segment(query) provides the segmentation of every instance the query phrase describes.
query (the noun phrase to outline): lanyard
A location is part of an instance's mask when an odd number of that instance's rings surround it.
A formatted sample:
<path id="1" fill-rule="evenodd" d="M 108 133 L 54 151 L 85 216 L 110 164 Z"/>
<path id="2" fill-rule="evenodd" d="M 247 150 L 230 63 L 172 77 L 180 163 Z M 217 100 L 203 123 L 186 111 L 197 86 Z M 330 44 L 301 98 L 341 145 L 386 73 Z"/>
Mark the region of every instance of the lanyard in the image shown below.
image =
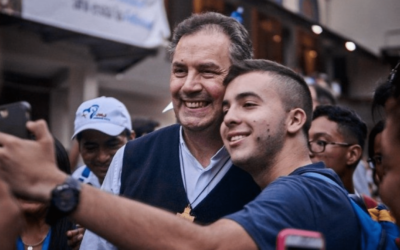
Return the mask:
<path id="1" fill-rule="evenodd" d="M 47 234 L 45 239 L 42 245 L 42 250 L 48 250 L 49 248 L 51 237 L 51 229 L 50 227 L 48 234 Z M 18 237 L 17 240 L 17 250 L 25 250 L 25 247 L 23 242 L 22 241 L 21 237 Z"/>

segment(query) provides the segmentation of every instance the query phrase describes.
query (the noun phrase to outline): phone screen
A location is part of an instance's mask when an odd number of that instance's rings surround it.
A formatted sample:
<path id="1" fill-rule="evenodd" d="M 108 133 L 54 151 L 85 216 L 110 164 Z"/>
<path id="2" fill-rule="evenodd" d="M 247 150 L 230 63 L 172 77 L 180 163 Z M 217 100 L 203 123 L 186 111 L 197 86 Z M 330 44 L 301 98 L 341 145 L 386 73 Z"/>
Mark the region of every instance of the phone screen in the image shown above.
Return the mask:
<path id="1" fill-rule="evenodd" d="M 26 122 L 30 120 L 30 110 L 31 112 L 30 104 L 27 102 L 21 101 L 23 102 L 18 102 L 4 105 L 0 106 L 0 131 L 4 133 L 10 134 L 22 138 L 27 139 L 31 136 L 26 128 Z"/>
<path id="2" fill-rule="evenodd" d="M 323 236 L 320 232 L 304 230 L 288 228 L 280 231 L 277 237 L 277 250 L 325 250 L 325 241 Z"/>
<path id="3" fill-rule="evenodd" d="M 286 250 L 320 250 L 320 248 L 316 248 L 302 247 L 286 247 Z"/>
<path id="4" fill-rule="evenodd" d="M 287 235 L 285 241 L 285 249 L 290 250 L 318 250 L 323 249 L 324 245 L 323 239 L 321 238 L 310 237 L 301 235 Z"/>

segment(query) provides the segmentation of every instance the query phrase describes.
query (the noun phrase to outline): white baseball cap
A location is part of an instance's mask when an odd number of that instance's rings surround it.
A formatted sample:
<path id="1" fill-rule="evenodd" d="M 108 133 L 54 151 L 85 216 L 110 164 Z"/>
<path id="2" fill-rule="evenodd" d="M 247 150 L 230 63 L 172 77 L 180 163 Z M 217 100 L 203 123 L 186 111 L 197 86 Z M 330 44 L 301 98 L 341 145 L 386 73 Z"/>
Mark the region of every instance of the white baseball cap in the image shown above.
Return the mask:
<path id="1" fill-rule="evenodd" d="M 77 110 L 74 125 L 74 133 L 72 137 L 73 138 L 79 133 L 85 130 L 91 129 L 96 130 L 111 136 L 116 136 L 122 133 L 125 129 L 132 130 L 131 122 L 131 118 L 129 113 L 124 104 L 112 97 L 103 97 L 105 96 L 89 100 L 81 104 Z"/>

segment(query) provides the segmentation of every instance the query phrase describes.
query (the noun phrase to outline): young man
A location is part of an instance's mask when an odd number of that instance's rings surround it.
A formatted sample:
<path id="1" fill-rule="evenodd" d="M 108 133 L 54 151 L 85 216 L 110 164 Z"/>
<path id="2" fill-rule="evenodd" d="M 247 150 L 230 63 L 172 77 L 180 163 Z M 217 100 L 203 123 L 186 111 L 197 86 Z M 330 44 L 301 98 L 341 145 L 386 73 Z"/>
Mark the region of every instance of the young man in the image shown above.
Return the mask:
<path id="1" fill-rule="evenodd" d="M 226 215 L 237 211 L 259 194 L 260 190 L 247 173 L 233 165 L 221 139 L 219 128 L 222 121 L 222 101 L 225 89 L 222 83 L 232 63 L 252 57 L 252 46 L 247 32 L 243 26 L 235 20 L 220 14 L 212 12 L 198 15 L 194 15 L 180 23 L 175 29 L 170 48 L 172 61 L 170 88 L 175 114 L 179 123 L 153 132 L 142 138 L 135 139 L 119 150 L 115 156 L 102 186 L 103 190 L 137 200 L 166 210 L 200 224 L 209 224 Z M 87 230 L 80 249 L 115 249 L 112 245 Z"/>
<path id="2" fill-rule="evenodd" d="M 313 163 L 323 161 L 327 167 L 332 168 L 340 177 L 345 187 L 349 193 L 355 193 L 353 182 L 353 174 L 363 154 L 364 145 L 367 134 L 367 126 L 355 112 L 344 107 L 327 105 L 317 106 L 313 114 L 313 119 L 309 133 L 310 156 Z"/>
<path id="3" fill-rule="evenodd" d="M 86 101 L 79 106 L 76 112 L 75 125 L 75 130 L 72 138 L 77 138 L 79 145 L 80 153 L 85 165 L 77 169 L 72 176 L 77 179 L 83 182 L 99 188 L 103 182 L 111 162 L 116 152 L 130 140 L 135 138 L 134 132 L 132 130 L 130 115 L 124 104 L 112 97 L 101 97 Z"/>
<path id="4" fill-rule="evenodd" d="M 55 208 L 71 215 L 73 219 L 124 249 L 275 249 L 277 233 L 285 228 L 294 228 L 319 231 L 324 234 L 328 249 L 357 249 L 360 241 L 360 234 L 357 220 L 347 195 L 335 185 L 311 175 L 322 175 L 342 186 L 340 179 L 331 169 L 325 168 L 323 164 L 312 164 L 308 156 L 307 135 L 311 120 L 312 105 L 309 90 L 303 79 L 292 71 L 273 62 L 262 60 L 246 60 L 243 66 L 234 66 L 225 80 L 228 84 L 223 102 L 224 118 L 221 128 L 222 137 L 234 163 L 251 174 L 254 179 L 263 190 L 259 196 L 242 210 L 207 226 L 200 226 L 179 218 L 172 214 L 144 204 L 105 193 L 86 185 L 82 185 L 57 170 L 54 165 L 54 158 L 45 153 L 50 149 L 51 140 L 44 122 L 28 123 L 28 128 L 36 135 L 37 141 L 31 142 L 0 133 L 0 173 L 18 194 L 44 201 L 55 201 L 61 187 L 54 189 L 56 184 L 65 182 L 63 191 L 69 190 L 80 196 L 79 202 L 71 197 L 63 200 L 68 207 L 55 204 Z M 33 162 L 41 166 L 40 170 L 33 168 L 25 161 Z"/>
<path id="5" fill-rule="evenodd" d="M 354 188 L 356 192 L 363 195 L 367 197 L 371 195 L 369 188 L 369 184 L 367 178 L 367 171 L 365 166 L 362 161 L 358 161 L 358 163 L 352 175 L 352 181 Z M 309 86 L 310 91 L 313 102 L 313 111 L 317 107 L 321 105 L 336 105 L 336 100 L 332 93 L 327 89 L 318 85 L 314 84 Z"/>

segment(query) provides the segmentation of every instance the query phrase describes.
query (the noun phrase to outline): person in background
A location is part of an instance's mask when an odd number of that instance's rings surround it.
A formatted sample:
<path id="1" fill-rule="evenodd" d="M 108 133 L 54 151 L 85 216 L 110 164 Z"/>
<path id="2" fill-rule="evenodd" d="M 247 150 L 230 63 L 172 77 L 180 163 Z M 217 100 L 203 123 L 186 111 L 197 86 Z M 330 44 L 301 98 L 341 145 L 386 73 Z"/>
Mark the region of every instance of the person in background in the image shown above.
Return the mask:
<path id="1" fill-rule="evenodd" d="M 73 249 L 67 245 L 67 231 L 75 228 L 75 224 L 66 217 L 60 219 L 50 226 L 46 221 L 46 215 L 49 208 L 49 204 L 38 202 L 33 202 L 22 199 L 18 199 L 23 215 L 24 226 L 23 226 L 21 235 L 17 238 L 16 249 L 19 250 L 26 250 L 24 249 L 33 250 L 37 249 L 48 250 L 52 249 L 63 250 Z M 70 169 L 70 165 L 68 155 L 62 144 L 55 138 L 55 152 L 58 169 L 67 174 L 71 174 Z M 32 166 L 36 168 L 40 166 Z"/>
<path id="2" fill-rule="evenodd" d="M 355 190 L 359 193 L 364 195 L 368 197 L 371 196 L 370 187 L 373 183 L 369 183 L 368 172 L 366 166 L 361 158 L 356 167 L 352 176 L 352 180 Z M 311 83 L 313 84 L 309 84 L 309 87 L 313 102 L 313 111 L 320 105 L 336 105 L 337 101 L 335 97 L 330 90 L 325 87 L 320 86 L 316 83 Z"/>
<path id="3" fill-rule="evenodd" d="M 124 104 L 112 97 L 101 97 L 86 101 L 79 106 L 76 112 L 75 125 L 74 133 L 72 138 L 77 140 L 79 145 L 79 151 L 83 160 L 85 165 L 76 169 L 72 176 L 81 181 L 99 188 L 103 182 L 111 162 L 116 152 L 130 140 L 135 138 L 135 134 L 132 130 L 130 115 Z"/>
<path id="4" fill-rule="evenodd" d="M 367 126 L 355 112 L 344 107 L 327 105 L 317 106 L 313 114 L 313 121 L 309 133 L 310 156 L 313 162 L 323 161 L 327 167 L 332 168 L 339 175 L 342 180 L 344 185 L 349 193 L 355 193 L 352 178 L 355 168 L 362 156 L 362 154 L 367 132 Z"/>
<path id="5" fill-rule="evenodd" d="M 311 95 L 313 102 L 313 109 L 314 111 L 316 107 L 320 105 L 336 105 L 336 99 L 329 89 L 327 89 L 316 84 L 310 84 L 309 87 Z"/>
<path id="6" fill-rule="evenodd" d="M 210 12 L 201 14 L 195 14 L 178 24 L 174 31 L 170 49 L 172 62 L 170 82 L 170 88 L 174 110 L 178 123 L 158 130 L 127 143 L 115 156 L 103 184 L 102 189 L 111 193 L 136 200 L 172 212 L 178 216 L 200 224 L 209 224 L 228 214 L 239 210 L 259 194 L 260 189 L 249 174 L 232 164 L 229 154 L 223 144 L 219 130 L 223 118 L 222 109 L 222 101 L 225 90 L 223 80 L 227 74 L 232 63 L 252 57 L 252 44 L 245 28 L 234 19 L 218 13 Z M 80 249 L 116 249 L 110 243 L 91 233 L 86 232 Z"/>
<path id="7" fill-rule="evenodd" d="M 79 151 L 85 165 L 75 170 L 72 176 L 82 182 L 93 186 L 99 189 L 102 184 L 111 162 L 116 152 L 130 140 L 135 138 L 135 134 L 132 128 L 130 115 L 124 104 L 112 97 L 104 97 L 104 96 L 83 102 L 78 108 L 76 112 L 76 116 L 74 124 L 75 128 L 72 138 L 78 142 Z M 69 244 L 72 247 L 79 247 L 84 233 L 84 228 L 78 228 L 68 232 Z"/>
<path id="8" fill-rule="evenodd" d="M 381 145 L 383 175 L 379 186 L 379 193 L 383 203 L 389 207 L 392 215 L 396 218 L 396 223 L 400 226 L 400 199 L 396 198 L 400 196 L 400 126 L 400 61 L 392 71 L 385 83 L 379 86 L 375 92 L 372 108 L 383 106 L 385 111 L 385 126 L 382 132 Z"/>
<path id="9" fill-rule="evenodd" d="M 373 171 L 373 180 L 377 188 L 376 193 L 377 194 L 378 194 L 379 186 L 383 177 L 382 158 L 381 142 L 382 136 L 382 132 L 384 128 L 384 120 L 380 120 L 382 121 L 377 122 L 370 132 L 368 142 L 368 157 L 369 157 L 368 161 Z"/>
<path id="10" fill-rule="evenodd" d="M 136 118 L 132 120 L 132 128 L 135 133 L 136 137 L 137 138 L 138 138 L 151 132 L 152 132 L 160 125 L 159 122 L 155 121 L 151 119 L 141 118 Z"/>
<path id="11" fill-rule="evenodd" d="M 327 167 L 332 168 L 340 177 L 347 191 L 351 194 L 356 193 L 353 182 L 353 174 L 363 154 L 363 150 L 367 133 L 367 126 L 354 111 L 340 106 L 323 105 L 317 107 L 313 114 L 313 121 L 309 133 L 309 144 L 311 161 L 316 162 L 323 161 Z M 378 203 L 368 196 L 363 195 L 364 201 L 367 208 L 375 207 Z"/>

